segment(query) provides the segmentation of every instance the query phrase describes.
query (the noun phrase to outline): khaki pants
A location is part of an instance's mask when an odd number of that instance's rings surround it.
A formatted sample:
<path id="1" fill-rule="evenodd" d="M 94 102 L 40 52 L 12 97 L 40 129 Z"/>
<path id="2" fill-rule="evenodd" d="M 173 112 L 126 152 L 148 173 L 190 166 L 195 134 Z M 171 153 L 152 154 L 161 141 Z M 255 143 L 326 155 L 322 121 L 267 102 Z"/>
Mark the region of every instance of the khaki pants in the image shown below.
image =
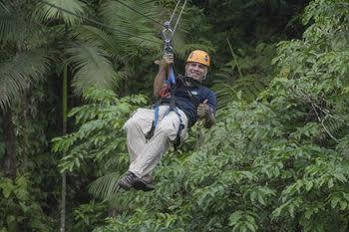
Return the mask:
<path id="1" fill-rule="evenodd" d="M 138 109 L 132 117 L 125 123 L 124 128 L 127 134 L 127 143 L 130 159 L 130 163 L 129 170 L 137 176 L 141 178 L 148 174 L 150 174 L 160 160 L 162 156 L 168 149 L 170 143 L 176 139 L 179 126 L 180 126 L 180 120 L 175 111 L 171 111 L 167 114 L 169 107 L 168 105 L 161 105 L 159 108 L 159 119 L 152 138 L 148 142 L 144 136 L 150 131 L 154 117 L 154 109 L 148 109 L 142 108 Z M 182 122 L 185 126 L 180 135 L 181 141 L 186 136 L 188 121 L 184 112 L 178 109 L 178 112 L 181 116 Z"/>

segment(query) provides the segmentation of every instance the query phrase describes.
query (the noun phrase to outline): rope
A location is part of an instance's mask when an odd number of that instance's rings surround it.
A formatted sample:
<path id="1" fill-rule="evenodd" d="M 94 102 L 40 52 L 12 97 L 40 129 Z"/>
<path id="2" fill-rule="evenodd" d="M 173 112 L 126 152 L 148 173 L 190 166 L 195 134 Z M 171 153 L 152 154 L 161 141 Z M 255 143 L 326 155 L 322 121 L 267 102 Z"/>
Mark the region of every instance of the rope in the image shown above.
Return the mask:
<path id="1" fill-rule="evenodd" d="M 171 23 L 174 17 L 175 13 L 176 12 L 180 2 L 182 1 L 180 0 L 178 0 L 174 10 L 173 11 L 170 18 L 169 22 Z"/>
<path id="2" fill-rule="evenodd" d="M 135 9 L 130 6 L 119 0 L 115 0 L 126 7 L 131 10 L 150 20 L 162 26 L 163 27 L 164 27 L 163 24 L 157 21 L 150 17 Z"/>
<path id="3" fill-rule="evenodd" d="M 179 14 L 176 21 L 175 26 L 173 30 L 172 31 L 171 26 L 174 16 L 181 1 L 182 0 L 178 0 L 176 5 L 173 11 L 169 20 L 164 23 L 164 26 L 165 28 L 162 33 L 165 41 L 165 43 L 170 44 L 172 39 L 174 35 L 180 20 L 185 8 L 187 1 L 188 0 L 185 0 L 183 4 Z M 165 46 L 166 48 L 166 45 Z"/>
<path id="4" fill-rule="evenodd" d="M 178 25 L 178 24 L 183 12 L 187 2 L 187 0 L 185 0 L 184 4 L 183 4 L 182 8 L 178 17 L 174 28 L 173 33 L 174 34 Z"/>
<path id="5" fill-rule="evenodd" d="M 111 30 L 116 31 L 122 34 L 130 36 L 141 39 L 141 40 L 151 42 L 162 45 L 162 43 L 154 40 L 149 39 L 126 32 L 123 31 L 112 27 L 108 25 L 86 17 L 79 15 L 75 14 L 75 13 L 70 11 L 63 8 L 50 3 L 44 0 L 38 0 L 41 2 L 47 5 L 60 10 L 66 13 L 77 17 L 87 21 L 88 22 L 93 23 L 100 26 Z"/>

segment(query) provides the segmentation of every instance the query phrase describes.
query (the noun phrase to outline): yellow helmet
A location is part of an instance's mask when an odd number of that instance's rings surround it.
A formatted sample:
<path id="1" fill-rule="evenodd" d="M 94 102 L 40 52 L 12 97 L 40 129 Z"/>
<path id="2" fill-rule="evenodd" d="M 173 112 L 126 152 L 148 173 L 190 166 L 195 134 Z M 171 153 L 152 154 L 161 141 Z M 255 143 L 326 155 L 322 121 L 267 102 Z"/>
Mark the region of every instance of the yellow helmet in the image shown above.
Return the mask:
<path id="1" fill-rule="evenodd" d="M 210 58 L 207 52 L 200 50 L 193 50 L 188 57 L 186 62 L 196 62 L 204 65 L 208 67 L 210 66 Z"/>

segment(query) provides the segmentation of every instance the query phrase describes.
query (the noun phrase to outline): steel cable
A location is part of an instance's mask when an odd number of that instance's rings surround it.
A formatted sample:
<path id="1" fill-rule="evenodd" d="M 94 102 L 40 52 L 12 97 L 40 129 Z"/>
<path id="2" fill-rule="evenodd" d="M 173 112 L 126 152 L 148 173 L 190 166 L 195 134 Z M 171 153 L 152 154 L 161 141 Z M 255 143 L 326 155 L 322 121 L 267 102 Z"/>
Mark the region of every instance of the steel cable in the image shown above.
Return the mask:
<path id="1" fill-rule="evenodd" d="M 177 27 L 183 12 L 187 2 L 187 0 L 185 0 L 179 15 L 176 22 L 173 32 L 174 34 L 175 32 Z"/>
<path id="2" fill-rule="evenodd" d="M 169 22 L 171 23 L 174 17 L 175 13 L 176 12 L 180 2 L 182 1 L 180 0 L 178 0 L 176 5 L 171 15 Z"/>
<path id="3" fill-rule="evenodd" d="M 118 2 L 129 9 L 148 19 L 162 26 L 163 28 L 164 26 L 164 25 L 156 20 L 150 17 L 135 9 L 125 3 L 120 0 L 114 0 Z"/>

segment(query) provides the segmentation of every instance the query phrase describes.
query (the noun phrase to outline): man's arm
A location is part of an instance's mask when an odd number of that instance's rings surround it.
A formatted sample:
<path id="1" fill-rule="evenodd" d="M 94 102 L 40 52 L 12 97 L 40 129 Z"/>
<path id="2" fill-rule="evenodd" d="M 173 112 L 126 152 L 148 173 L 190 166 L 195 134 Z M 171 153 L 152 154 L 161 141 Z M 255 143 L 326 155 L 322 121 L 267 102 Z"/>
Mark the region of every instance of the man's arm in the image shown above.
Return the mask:
<path id="1" fill-rule="evenodd" d="M 161 60 L 159 66 L 159 70 L 154 80 L 153 85 L 153 94 L 155 97 L 159 97 L 160 95 L 160 91 L 164 84 L 165 79 L 166 75 L 166 65 L 161 63 L 163 62 Z"/>
<path id="2" fill-rule="evenodd" d="M 164 84 L 169 65 L 173 63 L 173 55 L 171 54 L 165 54 L 162 59 L 161 61 L 154 62 L 159 65 L 159 70 L 154 80 L 153 85 L 153 95 L 156 97 L 160 97 L 160 92 L 163 87 L 166 84 Z"/>

